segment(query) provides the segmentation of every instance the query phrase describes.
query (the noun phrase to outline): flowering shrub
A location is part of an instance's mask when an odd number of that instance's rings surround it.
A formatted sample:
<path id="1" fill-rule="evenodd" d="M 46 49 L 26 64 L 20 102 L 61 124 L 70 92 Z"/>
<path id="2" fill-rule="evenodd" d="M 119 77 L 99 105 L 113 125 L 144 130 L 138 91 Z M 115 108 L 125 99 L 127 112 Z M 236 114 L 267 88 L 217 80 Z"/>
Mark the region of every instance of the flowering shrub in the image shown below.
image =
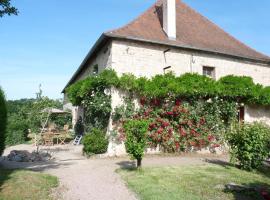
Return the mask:
<path id="1" fill-rule="evenodd" d="M 104 130 L 106 130 L 108 125 L 111 112 L 111 96 L 104 93 L 104 91 L 97 91 L 92 93 L 90 96 L 86 97 L 82 103 L 82 105 L 84 109 L 84 121 L 86 129 L 86 131 L 89 131 L 94 128 L 98 128 Z"/>
<path id="2" fill-rule="evenodd" d="M 158 145 L 166 152 L 173 152 L 197 150 L 207 147 L 217 148 L 223 140 L 221 133 L 226 131 L 222 114 L 216 110 L 216 117 L 206 112 L 216 106 L 214 103 L 205 103 L 201 102 L 191 103 L 182 103 L 179 99 L 171 100 L 151 99 L 148 103 L 144 97 L 141 101 L 142 107 L 139 113 L 135 117 L 145 118 L 151 121 L 148 129 L 149 131 L 149 146 L 154 147 Z"/>
<path id="3" fill-rule="evenodd" d="M 95 127 L 105 130 L 108 124 L 111 111 L 111 96 L 105 94 L 105 90 L 112 87 L 123 90 L 129 94 L 128 98 L 133 99 L 134 96 L 141 97 L 140 102 L 141 106 L 138 112 L 132 103 L 116 108 L 113 117 L 115 127 L 120 133 L 119 140 L 127 140 L 122 124 L 128 119 L 134 119 L 138 120 L 145 119 L 151 122 L 148 128 L 148 145 L 152 147 L 161 146 L 163 150 L 169 152 L 188 151 L 200 149 L 204 147 L 216 148 L 224 141 L 224 134 L 236 118 L 238 105 L 242 103 L 265 105 L 270 105 L 269 87 L 264 87 L 253 82 L 252 78 L 243 76 L 243 77 L 229 75 L 224 77 L 217 81 L 202 75 L 188 73 L 177 77 L 172 72 L 164 75 L 157 75 L 149 79 L 143 77 L 137 78 L 131 74 L 125 74 L 120 77 L 112 70 L 105 70 L 101 74 L 89 77 L 70 86 L 66 91 L 69 99 L 75 105 L 82 105 L 85 110 L 85 121 L 90 130 Z"/>
<path id="4" fill-rule="evenodd" d="M 130 102 L 125 104 L 125 106 L 119 106 L 123 109 L 118 114 L 118 120 L 115 124 L 115 127 L 120 134 L 118 139 L 124 141 L 126 140 L 125 132 L 120 125 L 131 118 L 136 120 L 143 119 L 149 121 L 148 133 L 147 136 L 148 146 L 153 148 L 160 146 L 164 152 L 174 152 L 198 150 L 208 146 L 213 150 L 221 145 L 224 140 L 223 136 L 229 126 L 235 119 L 237 111 L 237 104 L 233 102 L 225 102 L 221 99 L 216 98 L 207 102 L 203 101 L 187 102 L 183 102 L 179 99 L 173 100 L 173 98 L 169 99 L 156 98 L 148 99 L 144 97 L 139 100 L 141 105 L 139 111 L 133 110 L 133 115 L 127 118 L 125 112 L 131 113 L 133 106 Z M 119 121 L 119 116 L 122 112 L 122 117 Z M 227 115 L 232 113 L 229 118 Z"/>

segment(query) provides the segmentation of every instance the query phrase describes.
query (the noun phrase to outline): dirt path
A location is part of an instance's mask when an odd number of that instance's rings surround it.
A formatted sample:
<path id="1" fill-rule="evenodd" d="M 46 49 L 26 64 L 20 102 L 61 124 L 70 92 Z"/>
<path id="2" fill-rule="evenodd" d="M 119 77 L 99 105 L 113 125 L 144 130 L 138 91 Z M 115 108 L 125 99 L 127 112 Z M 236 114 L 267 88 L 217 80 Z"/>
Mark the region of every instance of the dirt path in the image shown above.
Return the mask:
<path id="1" fill-rule="evenodd" d="M 61 194 L 55 195 L 65 200 L 135 200 L 136 198 L 134 194 L 129 191 L 115 170 L 119 168 L 126 168 L 134 166 L 135 163 L 130 161 L 127 157 L 111 159 L 87 159 L 81 155 L 81 147 L 67 146 L 63 147 L 48 149 L 47 150 L 53 153 L 55 160 L 45 163 L 19 163 L 3 161 L 3 159 L 0 163 L 3 167 L 10 168 L 25 168 L 48 173 L 57 176 L 60 181 L 60 186 L 56 192 Z M 205 159 L 209 159 L 210 162 L 221 162 L 226 161 L 226 157 L 204 157 L 204 158 L 196 156 L 172 157 L 151 156 L 146 158 L 142 161 L 144 166 L 162 166 L 189 165 L 206 164 Z M 13 147 L 6 150 L 4 155 L 8 155 L 9 151 L 14 149 L 19 150 L 25 150 L 32 151 L 33 147 L 26 145 L 18 145 L 20 146 Z"/>

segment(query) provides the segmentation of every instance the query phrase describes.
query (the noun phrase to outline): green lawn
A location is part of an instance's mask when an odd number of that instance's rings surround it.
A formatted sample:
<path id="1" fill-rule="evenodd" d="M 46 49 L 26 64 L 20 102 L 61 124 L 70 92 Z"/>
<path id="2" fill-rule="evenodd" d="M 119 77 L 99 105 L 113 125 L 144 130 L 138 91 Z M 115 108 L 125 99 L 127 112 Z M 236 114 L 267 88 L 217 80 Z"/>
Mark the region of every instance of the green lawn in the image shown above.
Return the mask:
<path id="1" fill-rule="evenodd" d="M 53 188 L 58 186 L 58 179 L 52 176 L 34 172 L 21 170 L 5 170 L 0 168 L 0 200 L 48 200 L 52 199 L 51 194 Z"/>
<path id="2" fill-rule="evenodd" d="M 151 168 L 144 168 L 138 171 L 134 170 L 118 170 L 118 172 L 126 182 L 129 188 L 135 192 L 143 200 L 174 200 L 178 199 L 189 200 L 231 200 L 236 199 L 238 200 L 261 199 L 259 195 L 254 192 L 248 193 L 240 193 L 224 192 L 224 185 L 231 183 L 250 185 L 264 186 L 270 189 L 270 170 L 266 173 L 256 173 L 243 171 L 233 167 L 225 167 L 217 165 L 208 164 L 206 165 L 187 167 L 173 167 Z"/>

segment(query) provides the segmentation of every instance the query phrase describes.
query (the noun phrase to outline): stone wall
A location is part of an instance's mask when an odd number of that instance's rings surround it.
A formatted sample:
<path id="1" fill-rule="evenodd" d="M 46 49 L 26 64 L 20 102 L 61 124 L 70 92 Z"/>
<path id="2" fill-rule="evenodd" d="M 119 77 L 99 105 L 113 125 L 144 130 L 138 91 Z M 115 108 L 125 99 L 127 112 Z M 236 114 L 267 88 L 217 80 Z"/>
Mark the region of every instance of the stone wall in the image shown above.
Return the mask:
<path id="1" fill-rule="evenodd" d="M 171 70 L 177 75 L 179 75 L 190 72 L 202 74 L 203 66 L 214 67 L 216 79 L 219 79 L 220 77 L 232 74 L 240 76 L 249 76 L 253 78 L 256 83 L 262 84 L 265 86 L 270 86 L 270 66 L 243 61 L 235 59 L 231 59 L 219 56 L 202 53 L 194 53 L 174 48 L 170 48 L 162 46 L 150 44 L 120 40 L 114 40 L 105 46 L 98 54 L 95 59 L 88 62 L 88 66 L 77 79 L 78 80 L 84 79 L 92 73 L 94 65 L 98 64 L 100 72 L 101 71 L 106 68 L 112 68 L 120 75 L 124 73 L 132 73 L 139 77 L 143 76 L 147 77 L 151 77 L 155 75 L 164 73 L 164 67 L 171 66 Z M 251 122 L 258 120 L 266 122 L 270 124 L 270 108 L 246 107 L 245 117 L 246 121 Z M 125 149 L 123 144 L 117 144 L 111 138 L 107 155 L 112 156 L 125 154 Z M 122 103 L 124 94 L 120 91 L 112 89 L 112 108 L 114 109 Z M 111 120 L 108 129 L 108 135 L 110 135 L 113 128 Z M 78 116 L 80 111 L 79 112 L 75 106 L 74 111 L 74 116 Z"/>
<path id="2" fill-rule="evenodd" d="M 93 73 L 93 69 L 95 65 L 98 65 L 98 71 L 100 72 L 104 70 L 105 68 L 113 66 L 112 65 L 112 57 L 111 46 L 112 46 L 111 42 L 109 43 L 103 47 L 91 61 L 88 61 L 88 62 L 85 68 L 81 74 L 77 77 L 76 81 L 79 80 L 85 79 L 86 78 L 91 74 Z"/>
<path id="3" fill-rule="evenodd" d="M 270 107 L 258 106 L 246 106 L 245 109 L 245 121 L 248 122 L 252 122 L 259 121 L 268 124 L 270 127 Z"/>
<path id="4" fill-rule="evenodd" d="M 216 79 L 228 75 L 232 74 L 240 76 L 249 76 L 253 78 L 255 82 L 266 86 L 270 86 L 270 66 L 237 60 L 214 55 L 199 53 L 193 53 L 171 47 L 170 50 L 164 53 L 169 48 L 161 46 L 143 43 L 138 43 L 118 40 L 112 42 L 112 68 L 116 70 L 119 74 L 128 73 L 132 73 L 138 76 L 143 76 L 150 77 L 155 75 L 164 73 L 164 68 L 171 65 L 171 70 L 177 75 L 183 74 L 189 72 L 193 72 L 201 74 L 204 66 L 214 67 L 215 69 Z"/>

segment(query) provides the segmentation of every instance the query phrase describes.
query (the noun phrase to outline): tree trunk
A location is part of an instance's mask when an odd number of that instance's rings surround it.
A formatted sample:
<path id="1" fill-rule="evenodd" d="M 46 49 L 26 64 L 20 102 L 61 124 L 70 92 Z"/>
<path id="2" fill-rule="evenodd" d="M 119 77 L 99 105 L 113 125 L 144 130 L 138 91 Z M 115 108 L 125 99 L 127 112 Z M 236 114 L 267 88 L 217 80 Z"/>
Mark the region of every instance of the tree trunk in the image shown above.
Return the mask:
<path id="1" fill-rule="evenodd" d="M 142 158 L 138 158 L 137 161 L 137 168 L 141 168 Z"/>

